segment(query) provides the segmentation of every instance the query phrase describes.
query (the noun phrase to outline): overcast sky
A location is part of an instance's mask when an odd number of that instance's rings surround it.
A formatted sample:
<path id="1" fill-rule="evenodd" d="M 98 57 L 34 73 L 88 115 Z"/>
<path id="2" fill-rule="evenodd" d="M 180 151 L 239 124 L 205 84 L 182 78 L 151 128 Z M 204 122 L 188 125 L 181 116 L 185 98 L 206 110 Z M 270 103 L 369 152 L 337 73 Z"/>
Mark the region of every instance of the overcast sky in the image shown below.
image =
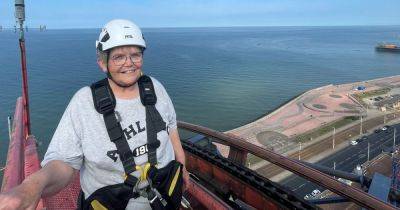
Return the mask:
<path id="1" fill-rule="evenodd" d="M 400 0 L 113 0 L 29 0 L 25 0 L 27 25 L 31 27 L 37 27 L 44 24 L 49 28 L 100 28 L 108 21 L 115 18 L 123 18 L 132 20 L 142 27 L 201 27 L 224 26 L 311 26 L 354 25 L 400 25 Z M 14 25 L 14 1 L 8 0 L 0 0 L 0 26 L 9 27 Z"/>

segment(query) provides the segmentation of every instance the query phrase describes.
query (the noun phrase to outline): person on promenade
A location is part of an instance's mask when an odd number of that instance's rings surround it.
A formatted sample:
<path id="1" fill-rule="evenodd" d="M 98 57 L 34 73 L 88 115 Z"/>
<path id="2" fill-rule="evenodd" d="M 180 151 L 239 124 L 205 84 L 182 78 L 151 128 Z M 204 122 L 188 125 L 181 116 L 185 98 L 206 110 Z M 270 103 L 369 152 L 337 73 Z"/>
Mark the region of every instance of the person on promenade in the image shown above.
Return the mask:
<path id="1" fill-rule="evenodd" d="M 180 140 L 177 128 L 176 115 L 172 102 L 162 84 L 157 80 L 142 74 L 143 55 L 146 45 L 140 29 L 133 22 L 126 20 L 116 19 L 107 23 L 102 30 L 96 45 L 98 65 L 108 78 L 82 88 L 75 93 L 65 111 L 54 134 L 41 165 L 41 169 L 24 180 L 21 184 L 10 191 L 0 195 L 0 210 L 7 209 L 35 209 L 40 198 L 53 195 L 67 186 L 73 178 L 74 174 L 79 171 L 80 175 L 81 192 L 79 208 L 84 209 L 113 206 L 119 209 L 158 209 L 153 206 L 160 203 L 165 207 L 170 202 L 163 192 L 164 187 L 157 179 L 170 179 L 164 172 L 174 172 L 175 176 L 176 186 L 166 186 L 173 191 L 171 199 L 177 200 L 179 204 L 182 193 L 181 189 L 189 183 L 189 175 L 185 168 L 185 156 Z M 117 203 L 110 202 L 110 197 L 121 202 Z M 154 203 L 150 198 L 154 198 L 159 203 Z"/>

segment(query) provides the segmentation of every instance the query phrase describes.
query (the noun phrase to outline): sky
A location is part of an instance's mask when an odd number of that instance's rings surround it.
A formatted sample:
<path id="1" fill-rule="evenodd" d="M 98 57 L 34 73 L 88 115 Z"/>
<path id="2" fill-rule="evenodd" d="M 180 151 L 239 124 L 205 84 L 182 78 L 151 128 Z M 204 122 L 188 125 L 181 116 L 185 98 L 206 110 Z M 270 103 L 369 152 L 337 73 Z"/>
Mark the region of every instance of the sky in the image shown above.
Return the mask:
<path id="1" fill-rule="evenodd" d="M 26 14 L 26 24 L 30 27 L 39 27 L 39 25 L 46 25 L 48 29 L 53 28 L 100 28 L 111 19 L 118 18 L 130 19 L 140 26 L 149 28 L 158 27 L 219 27 L 242 26 L 336 26 L 359 25 L 400 25 L 400 0 L 79 0 L 25 0 Z M 4 27 L 11 27 L 15 24 L 14 11 L 14 0 L 0 0 L 0 25 Z"/>

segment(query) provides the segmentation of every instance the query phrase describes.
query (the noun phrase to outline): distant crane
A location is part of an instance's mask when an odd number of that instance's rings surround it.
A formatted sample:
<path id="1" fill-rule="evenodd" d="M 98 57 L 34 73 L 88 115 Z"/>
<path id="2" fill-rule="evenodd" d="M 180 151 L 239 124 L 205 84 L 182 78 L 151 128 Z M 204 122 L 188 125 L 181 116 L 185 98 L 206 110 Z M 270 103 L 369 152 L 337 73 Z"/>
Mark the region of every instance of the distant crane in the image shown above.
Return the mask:
<path id="1" fill-rule="evenodd" d="M 46 30 L 46 25 L 41 25 L 40 24 L 39 29 L 41 32 Z"/>

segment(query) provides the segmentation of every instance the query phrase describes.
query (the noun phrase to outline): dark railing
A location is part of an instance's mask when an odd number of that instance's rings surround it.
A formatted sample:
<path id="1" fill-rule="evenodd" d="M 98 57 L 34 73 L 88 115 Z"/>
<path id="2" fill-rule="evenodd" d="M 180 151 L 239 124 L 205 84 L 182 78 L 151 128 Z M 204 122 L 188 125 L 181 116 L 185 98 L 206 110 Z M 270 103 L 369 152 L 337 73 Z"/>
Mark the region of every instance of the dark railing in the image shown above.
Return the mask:
<path id="1" fill-rule="evenodd" d="M 179 121 L 178 124 L 178 128 L 186 130 L 213 138 L 213 140 L 219 143 L 230 147 L 230 150 L 235 152 L 237 156 L 241 157 L 245 154 L 250 153 L 287 170 L 328 189 L 333 192 L 348 199 L 361 206 L 371 209 L 396 209 L 395 207 L 376 198 L 357 188 L 343 184 L 334 178 L 311 167 L 296 160 L 291 159 L 261 147 L 254 145 L 239 137 L 230 135 L 201 126 Z M 230 154 L 229 156 L 235 156 Z"/>

